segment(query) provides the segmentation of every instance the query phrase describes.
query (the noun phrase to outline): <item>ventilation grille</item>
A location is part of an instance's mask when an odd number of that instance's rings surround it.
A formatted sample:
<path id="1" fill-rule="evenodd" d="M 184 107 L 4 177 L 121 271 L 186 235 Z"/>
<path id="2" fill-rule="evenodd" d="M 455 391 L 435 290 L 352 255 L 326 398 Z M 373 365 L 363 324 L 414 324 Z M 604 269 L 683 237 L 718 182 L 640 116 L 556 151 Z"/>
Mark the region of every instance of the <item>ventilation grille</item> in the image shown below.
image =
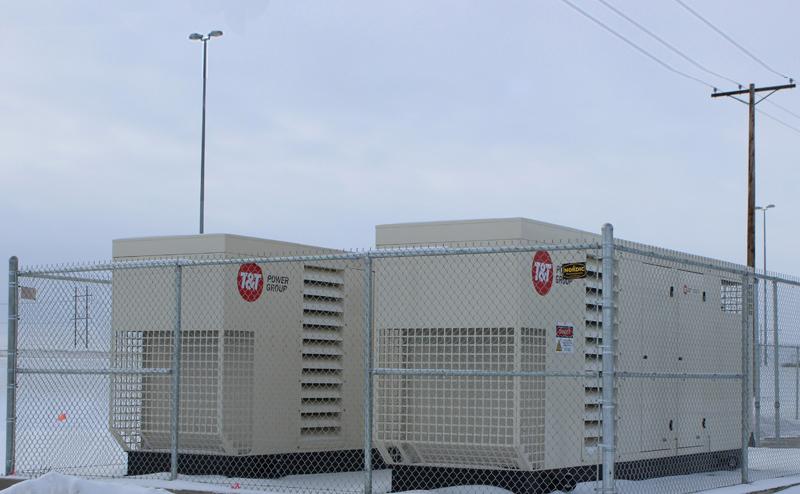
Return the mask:
<path id="1" fill-rule="evenodd" d="M 143 376 L 138 374 L 116 374 L 111 377 L 111 430 L 118 438 L 126 450 L 141 450 L 141 413 L 143 401 Z M 140 331 L 117 331 L 114 335 L 113 344 L 112 365 L 115 369 L 134 370 L 142 369 L 143 363 L 144 333 Z"/>
<path id="2" fill-rule="evenodd" d="M 391 463 L 530 470 L 542 467 L 544 457 L 545 377 L 447 375 L 441 376 L 383 375 L 376 378 L 376 405 L 375 438 L 383 449 L 385 460 Z M 456 328 L 381 328 L 378 333 L 378 366 L 404 370 L 425 369 L 508 372 L 545 370 L 546 338 L 544 329 L 502 327 Z"/>
<path id="3" fill-rule="evenodd" d="M 225 330 L 223 334 L 222 396 L 223 426 L 224 436 L 229 443 L 229 449 L 239 454 L 246 454 L 252 451 L 253 421 L 254 362 L 255 333 L 251 331 Z"/>
<path id="4" fill-rule="evenodd" d="M 183 330 L 181 334 L 181 368 L 180 427 L 181 447 L 188 451 L 209 452 L 224 452 L 218 407 L 220 385 L 219 332 L 210 330 Z M 115 375 L 111 383 L 111 428 L 127 450 L 168 451 L 171 443 L 171 417 L 172 379 L 170 374 L 147 374 L 143 375 Z M 115 333 L 112 363 L 117 369 L 170 369 L 172 364 L 173 332 L 160 330 L 144 331 L 119 331 Z"/>
<path id="5" fill-rule="evenodd" d="M 301 440 L 306 441 L 326 440 L 339 438 L 341 433 L 342 399 L 342 378 L 343 358 L 342 335 L 344 324 L 344 270 L 326 267 L 305 265 L 304 270 L 303 301 L 302 368 L 301 387 Z"/>
<path id="6" fill-rule="evenodd" d="M 544 463 L 545 443 L 545 392 L 546 386 L 545 377 L 530 377 L 521 379 L 521 390 L 520 429 L 521 443 L 527 456 L 532 469 L 542 468 Z M 537 328 L 522 328 L 520 332 L 521 346 L 521 372 L 546 372 L 546 330 Z"/>
<path id="7" fill-rule="evenodd" d="M 587 259 L 587 276 L 585 280 L 585 315 L 584 348 L 585 370 L 588 376 L 593 374 L 598 377 L 586 377 L 584 385 L 584 458 L 589 459 L 599 459 L 599 445 L 602 438 L 602 413 L 601 409 L 602 385 L 602 379 L 599 374 L 602 370 L 602 301 L 603 297 L 602 284 L 602 263 L 599 258 L 589 255 Z"/>

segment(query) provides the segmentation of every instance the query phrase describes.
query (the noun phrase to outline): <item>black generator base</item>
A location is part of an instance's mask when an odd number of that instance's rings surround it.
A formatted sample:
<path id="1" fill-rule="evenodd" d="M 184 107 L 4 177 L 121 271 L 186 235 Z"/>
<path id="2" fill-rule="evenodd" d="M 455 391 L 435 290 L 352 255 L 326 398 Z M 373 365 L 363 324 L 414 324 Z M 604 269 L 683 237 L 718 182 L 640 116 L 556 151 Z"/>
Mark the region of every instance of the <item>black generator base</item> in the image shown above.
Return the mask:
<path id="1" fill-rule="evenodd" d="M 463 485 L 483 485 L 503 488 L 517 494 L 544 494 L 556 491 L 570 492 L 580 482 L 592 481 L 602 473 L 597 466 L 586 466 L 528 472 L 520 471 L 398 465 L 392 465 L 392 491 L 427 490 Z M 643 480 L 651 478 L 698 473 L 712 471 L 737 469 L 740 463 L 741 449 L 676 456 L 647 460 L 617 463 L 615 467 L 616 478 L 622 480 Z"/>
<path id="2" fill-rule="evenodd" d="M 734 470 L 739 468 L 742 453 L 740 449 L 674 456 L 654 459 L 617 463 L 615 467 L 615 474 L 617 479 L 628 480 L 642 480 L 659 477 L 685 475 L 723 470 Z"/>
<path id="3" fill-rule="evenodd" d="M 597 466 L 585 466 L 536 471 L 499 470 L 401 465 L 386 465 L 376 450 L 372 451 L 372 465 L 375 470 L 392 469 L 392 491 L 427 490 L 463 485 L 483 485 L 499 487 L 517 494 L 544 494 L 559 490 L 567 492 L 572 490 L 578 482 L 594 480 L 601 472 Z M 278 478 L 291 475 L 350 472 L 364 470 L 363 450 L 340 450 L 338 451 L 268 455 L 231 456 L 194 454 L 180 454 L 178 464 L 178 473 L 188 475 L 214 475 L 243 478 Z M 741 449 L 730 450 L 617 463 L 615 468 L 616 478 L 622 480 L 639 480 L 739 468 Z M 132 476 L 170 471 L 170 453 L 129 452 L 127 474 Z"/>
<path id="4" fill-rule="evenodd" d="M 359 471 L 364 469 L 364 451 L 359 449 L 319 452 L 237 456 L 194 454 L 183 453 L 178 456 L 178 473 L 188 475 L 217 475 L 242 478 L 278 478 L 290 475 L 331 473 Z M 157 473 L 170 471 L 170 454 L 157 452 L 133 452 L 128 452 L 127 475 L 131 476 Z M 387 468 L 376 449 L 372 451 L 372 467 L 377 470 Z"/>
<path id="5" fill-rule="evenodd" d="M 573 490 L 579 481 L 593 479 L 598 468 L 591 466 L 535 471 L 499 470 L 418 466 L 392 465 L 392 492 L 419 490 L 430 490 L 446 487 L 470 485 L 492 486 L 502 488 L 517 494 L 544 494 L 559 490 L 567 492 Z"/>

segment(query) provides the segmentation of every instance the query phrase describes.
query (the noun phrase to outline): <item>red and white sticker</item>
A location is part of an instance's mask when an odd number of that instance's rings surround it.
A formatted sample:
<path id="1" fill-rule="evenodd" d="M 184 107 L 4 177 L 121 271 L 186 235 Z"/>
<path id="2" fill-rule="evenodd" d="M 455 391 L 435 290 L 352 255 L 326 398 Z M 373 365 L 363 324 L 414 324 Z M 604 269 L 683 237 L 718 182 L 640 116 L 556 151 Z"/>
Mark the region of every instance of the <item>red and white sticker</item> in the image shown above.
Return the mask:
<path id="1" fill-rule="evenodd" d="M 547 251 L 537 251 L 534 256 L 531 269 L 533 286 L 538 294 L 544 296 L 549 292 L 553 284 L 554 272 L 554 268 L 551 257 Z"/>
<path id="2" fill-rule="evenodd" d="M 248 302 L 252 302 L 258 299 L 262 293 L 264 285 L 264 279 L 262 270 L 256 263 L 247 263 L 240 266 L 237 277 L 237 284 L 238 290 L 242 298 Z"/>
<path id="3" fill-rule="evenodd" d="M 556 342 L 555 353 L 574 353 L 574 325 L 567 322 L 556 322 Z"/>

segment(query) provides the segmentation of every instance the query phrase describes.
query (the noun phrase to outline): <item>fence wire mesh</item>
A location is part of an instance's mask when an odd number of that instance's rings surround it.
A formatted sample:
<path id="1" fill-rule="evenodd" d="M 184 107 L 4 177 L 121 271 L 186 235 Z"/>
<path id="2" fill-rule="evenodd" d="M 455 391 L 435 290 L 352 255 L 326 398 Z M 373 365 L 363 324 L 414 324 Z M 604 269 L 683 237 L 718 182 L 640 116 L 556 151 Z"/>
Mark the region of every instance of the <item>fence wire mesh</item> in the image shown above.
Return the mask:
<path id="1" fill-rule="evenodd" d="M 15 473 L 24 476 L 34 476 L 52 470 L 88 477 L 120 476 L 127 474 L 127 458 L 119 444 L 124 443 L 134 449 L 142 446 L 141 423 L 151 418 L 142 415 L 142 385 L 147 378 L 158 379 L 169 371 L 169 361 L 164 366 L 154 361 L 143 365 L 141 350 L 141 330 L 150 322 L 144 317 L 133 318 L 113 307 L 111 271 L 75 268 L 20 278 L 19 320 L 17 334 Z M 152 297 L 137 307 L 128 307 L 139 316 L 145 314 L 170 320 L 175 317 L 171 300 Z M 146 293 L 154 286 L 172 280 L 154 269 L 147 275 L 128 279 L 126 289 Z M 131 360 L 127 351 L 133 348 L 133 338 L 139 355 Z M 170 426 L 168 416 L 164 427 L 168 433 Z M 164 390 L 169 401 L 169 385 Z M 168 337 L 164 345 L 168 350 L 170 342 Z"/>
<path id="2" fill-rule="evenodd" d="M 742 460 L 743 372 L 742 337 L 746 328 L 743 322 L 747 315 L 744 271 L 719 263 L 657 249 L 625 251 L 630 244 L 622 244 L 618 267 L 618 357 L 616 369 L 618 387 L 616 475 L 618 492 L 641 492 L 641 481 L 648 479 L 648 492 L 692 492 L 735 484 L 741 480 L 739 469 Z"/>
<path id="3" fill-rule="evenodd" d="M 359 254 L 318 250 L 297 255 L 283 251 L 256 258 L 192 256 L 20 271 L 16 285 L 16 365 L 12 365 L 11 465 L 19 476 L 34 477 L 53 471 L 85 477 L 133 477 L 161 480 L 178 478 L 226 487 L 277 492 L 399 492 L 460 486 L 462 492 L 627 492 L 692 492 L 761 479 L 800 473 L 800 282 L 786 277 L 750 275 L 743 267 L 618 241 L 611 274 L 605 273 L 599 235 L 596 243 L 400 249 L 380 249 Z M 613 453 L 614 483 L 603 467 L 603 451 Z M 603 324 L 612 300 L 615 324 Z M 616 431 L 603 421 L 604 413 L 615 416 Z M 604 362 L 606 371 L 615 385 L 603 387 Z"/>
<path id="4" fill-rule="evenodd" d="M 800 469 L 800 417 L 798 413 L 800 392 L 800 284 L 797 279 L 784 277 L 760 277 L 757 282 L 755 298 L 757 306 L 754 339 L 757 343 L 754 355 L 754 399 L 755 403 L 753 445 L 750 449 L 750 473 L 753 480 L 797 474 Z"/>
<path id="5" fill-rule="evenodd" d="M 600 254 L 598 249 L 560 249 L 555 246 L 549 250 L 453 255 L 435 255 L 379 258 L 374 261 L 375 354 L 374 443 L 392 473 L 392 490 L 403 491 L 461 486 L 469 492 L 483 492 L 489 485 L 517 492 L 545 492 L 574 489 L 579 482 L 596 489 L 600 461 L 601 419 L 600 415 L 601 323 Z"/>

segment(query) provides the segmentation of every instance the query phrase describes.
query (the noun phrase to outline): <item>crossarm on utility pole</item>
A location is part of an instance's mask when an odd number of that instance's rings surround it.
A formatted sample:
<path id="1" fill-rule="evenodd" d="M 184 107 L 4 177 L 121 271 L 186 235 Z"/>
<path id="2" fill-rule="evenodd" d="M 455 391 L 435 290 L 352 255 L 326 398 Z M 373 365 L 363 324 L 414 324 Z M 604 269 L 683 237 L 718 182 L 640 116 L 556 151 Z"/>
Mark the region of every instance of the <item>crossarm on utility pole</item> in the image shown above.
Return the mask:
<path id="1" fill-rule="evenodd" d="M 791 83 L 786 85 L 773 86 L 757 88 L 754 87 L 754 92 L 759 93 L 757 92 L 771 91 L 773 92 L 784 89 L 791 89 L 796 87 L 796 83 Z M 718 97 L 741 95 L 745 95 L 750 93 L 750 88 L 733 91 L 723 92 L 716 92 L 712 93 L 711 98 Z"/>

